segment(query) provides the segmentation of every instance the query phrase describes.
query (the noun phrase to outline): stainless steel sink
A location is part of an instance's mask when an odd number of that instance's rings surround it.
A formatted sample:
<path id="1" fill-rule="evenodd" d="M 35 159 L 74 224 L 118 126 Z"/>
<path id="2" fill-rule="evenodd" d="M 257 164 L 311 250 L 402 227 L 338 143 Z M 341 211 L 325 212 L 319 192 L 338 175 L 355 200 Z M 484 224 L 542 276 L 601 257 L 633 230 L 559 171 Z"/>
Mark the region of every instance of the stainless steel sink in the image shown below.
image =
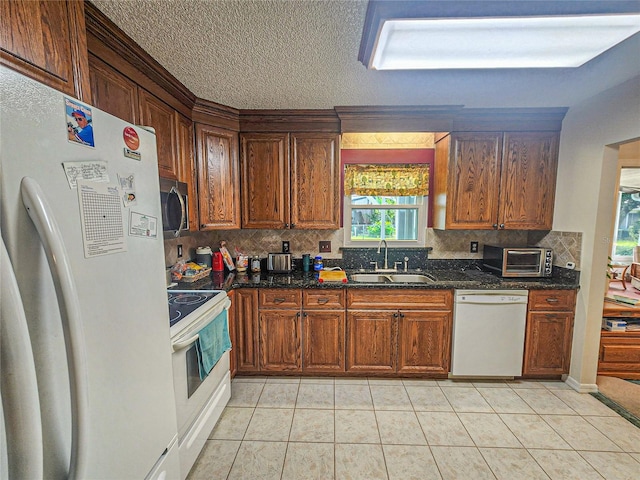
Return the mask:
<path id="1" fill-rule="evenodd" d="M 432 283 L 436 280 L 426 275 L 414 274 L 394 274 L 386 276 L 393 282 L 396 283 Z"/>
<path id="2" fill-rule="evenodd" d="M 354 282 L 365 283 L 381 283 L 390 282 L 386 275 L 372 274 L 354 274 L 349 276 L 349 279 Z"/>
<path id="3" fill-rule="evenodd" d="M 354 274 L 349 276 L 350 280 L 357 283 L 431 283 L 435 281 L 434 279 L 426 275 L 414 274 L 385 274 L 387 275 L 371 273 L 373 274 Z"/>

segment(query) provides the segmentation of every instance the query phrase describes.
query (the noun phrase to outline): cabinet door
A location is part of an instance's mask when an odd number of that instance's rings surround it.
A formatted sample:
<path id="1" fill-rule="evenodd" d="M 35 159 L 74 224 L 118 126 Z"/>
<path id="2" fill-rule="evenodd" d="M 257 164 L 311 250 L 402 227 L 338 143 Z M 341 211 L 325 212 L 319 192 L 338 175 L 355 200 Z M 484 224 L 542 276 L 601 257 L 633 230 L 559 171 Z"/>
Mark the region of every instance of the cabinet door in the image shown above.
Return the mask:
<path id="1" fill-rule="evenodd" d="M 504 225 L 504 229 L 526 229 L 551 230 L 553 221 L 553 213 L 556 182 L 558 151 L 558 134 L 553 132 L 530 132 L 526 133 L 505 133 L 501 180 L 501 198 L 499 216 L 499 223 Z"/>
<path id="2" fill-rule="evenodd" d="M 347 372 L 387 373 L 396 371 L 395 328 L 397 313 L 386 311 L 366 311 L 350 311 L 347 315 Z"/>
<path id="3" fill-rule="evenodd" d="M 200 124 L 196 124 L 197 151 L 200 230 L 225 229 L 240 229 L 240 204 L 239 200 L 240 184 L 238 172 L 238 147 L 237 133 Z"/>
<path id="4" fill-rule="evenodd" d="M 198 205 L 196 175 L 196 169 L 194 164 L 193 147 L 193 121 L 174 111 L 177 145 L 176 143 L 178 167 L 178 179 L 187 184 L 188 190 L 189 226 L 190 231 L 199 231 L 198 214 Z"/>
<path id="5" fill-rule="evenodd" d="M 234 292 L 234 297 L 236 321 L 236 347 L 237 370 L 240 372 L 255 372 L 259 371 L 259 338 L 258 334 L 259 330 L 258 315 L 258 294 L 257 289 L 239 289 Z"/>
<path id="6" fill-rule="evenodd" d="M 261 361 L 260 365 L 261 371 L 301 371 L 301 363 L 300 312 L 295 310 L 269 310 L 260 312 L 260 343 Z"/>
<path id="7" fill-rule="evenodd" d="M 279 229 L 288 228 L 290 223 L 289 158 L 289 135 L 284 133 L 273 134 L 240 134 L 241 148 L 242 208 L 242 228 Z"/>
<path id="8" fill-rule="evenodd" d="M 84 2 L 77 0 L 55 1 L 13 0 L 9 1 L 3 0 L 0 4 L 0 63 L 51 87 L 91 104 L 84 9 Z"/>
<path id="9" fill-rule="evenodd" d="M 448 172 L 448 180 L 446 222 L 446 229 L 493 229 L 497 221 L 498 203 L 500 183 L 500 174 L 502 133 L 459 133 L 451 135 L 451 148 Z"/>
<path id="10" fill-rule="evenodd" d="M 570 359 L 572 338 L 573 312 L 530 312 L 528 316 L 525 340 L 525 350 L 523 366 L 523 376 L 557 376 L 568 373 Z"/>
<path id="11" fill-rule="evenodd" d="M 329 372 L 345 372 L 345 349 L 344 345 L 345 327 L 345 311 L 328 311 L 303 311 L 303 359 L 302 364 L 304 372 L 316 373 Z"/>
<path id="12" fill-rule="evenodd" d="M 398 373 L 431 373 L 447 375 L 449 371 L 450 362 L 452 316 L 451 312 L 424 311 L 401 311 L 398 326 Z"/>
<path id="13" fill-rule="evenodd" d="M 150 126 L 155 129 L 157 146 L 159 173 L 161 177 L 167 178 L 175 180 L 178 178 L 178 164 L 175 151 L 176 139 L 174 112 L 172 108 L 142 88 L 138 88 L 138 92 L 140 107 L 140 123 L 145 126 Z"/>
<path id="14" fill-rule="evenodd" d="M 339 229 L 339 136 L 332 134 L 291 134 L 291 228 L 308 229 Z"/>
<path id="15" fill-rule="evenodd" d="M 138 88 L 136 84 L 113 68 L 92 55 L 89 55 L 90 80 L 93 103 L 96 107 L 132 124 L 138 124 Z"/>
<path id="16" fill-rule="evenodd" d="M 228 321 L 229 335 L 231 340 L 230 361 L 230 374 L 232 378 L 237 374 L 237 345 L 236 312 L 236 307 L 235 292 L 232 290 L 228 292 L 228 296 L 231 302 L 231 305 L 228 311 Z"/>

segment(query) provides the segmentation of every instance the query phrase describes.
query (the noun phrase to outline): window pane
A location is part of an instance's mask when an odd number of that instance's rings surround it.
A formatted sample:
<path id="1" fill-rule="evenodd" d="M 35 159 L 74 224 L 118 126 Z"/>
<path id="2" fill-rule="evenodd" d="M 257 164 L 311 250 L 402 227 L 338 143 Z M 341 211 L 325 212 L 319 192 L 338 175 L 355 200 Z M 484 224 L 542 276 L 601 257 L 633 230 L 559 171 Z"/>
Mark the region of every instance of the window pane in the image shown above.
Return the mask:
<path id="1" fill-rule="evenodd" d="M 619 206 L 615 244 L 614 251 L 614 257 L 631 257 L 633 254 L 633 248 L 639 244 L 640 226 L 640 194 L 636 193 L 620 193 Z"/>
<path id="2" fill-rule="evenodd" d="M 352 208 L 351 213 L 351 240 L 372 241 L 384 239 L 389 240 L 417 240 L 418 236 L 418 208 L 402 209 L 378 209 Z"/>
<path id="3" fill-rule="evenodd" d="M 405 205 L 418 205 L 422 203 L 423 197 L 421 196 L 369 196 L 351 195 L 351 205 L 396 205 L 400 204 Z"/>

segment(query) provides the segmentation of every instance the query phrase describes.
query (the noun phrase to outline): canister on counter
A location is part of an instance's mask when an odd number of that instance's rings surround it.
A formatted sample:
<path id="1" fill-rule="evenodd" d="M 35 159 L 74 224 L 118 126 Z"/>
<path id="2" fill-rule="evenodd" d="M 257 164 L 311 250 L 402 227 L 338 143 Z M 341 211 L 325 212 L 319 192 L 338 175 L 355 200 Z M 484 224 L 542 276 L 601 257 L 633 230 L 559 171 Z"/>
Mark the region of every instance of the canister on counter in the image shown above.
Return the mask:
<path id="1" fill-rule="evenodd" d="M 323 270 L 323 263 L 322 256 L 318 255 L 319 256 L 315 256 L 314 263 L 314 271 L 318 271 Z"/>
<path id="2" fill-rule="evenodd" d="M 244 272 L 247 270 L 248 266 L 248 256 L 246 255 L 239 254 L 236 258 L 236 268 L 238 272 Z"/>
<path id="3" fill-rule="evenodd" d="M 204 247 L 197 247 L 196 252 L 196 263 L 205 267 L 210 268 L 212 267 L 212 251 L 210 247 L 206 246 Z"/>
<path id="4" fill-rule="evenodd" d="M 261 270 L 261 264 L 260 259 L 257 255 L 252 258 L 251 265 L 251 272 L 254 273 L 259 273 Z"/>

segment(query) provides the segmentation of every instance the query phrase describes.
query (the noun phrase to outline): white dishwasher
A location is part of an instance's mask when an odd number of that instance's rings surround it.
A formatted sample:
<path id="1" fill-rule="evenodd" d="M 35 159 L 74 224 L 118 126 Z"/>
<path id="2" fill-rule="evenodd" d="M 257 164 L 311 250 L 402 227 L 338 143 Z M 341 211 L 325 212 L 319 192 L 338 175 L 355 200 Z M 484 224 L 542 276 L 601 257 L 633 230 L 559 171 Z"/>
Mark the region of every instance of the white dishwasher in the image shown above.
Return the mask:
<path id="1" fill-rule="evenodd" d="M 523 354 L 528 294 L 528 290 L 456 290 L 454 306 L 451 377 L 513 377 L 522 375 Z"/>

